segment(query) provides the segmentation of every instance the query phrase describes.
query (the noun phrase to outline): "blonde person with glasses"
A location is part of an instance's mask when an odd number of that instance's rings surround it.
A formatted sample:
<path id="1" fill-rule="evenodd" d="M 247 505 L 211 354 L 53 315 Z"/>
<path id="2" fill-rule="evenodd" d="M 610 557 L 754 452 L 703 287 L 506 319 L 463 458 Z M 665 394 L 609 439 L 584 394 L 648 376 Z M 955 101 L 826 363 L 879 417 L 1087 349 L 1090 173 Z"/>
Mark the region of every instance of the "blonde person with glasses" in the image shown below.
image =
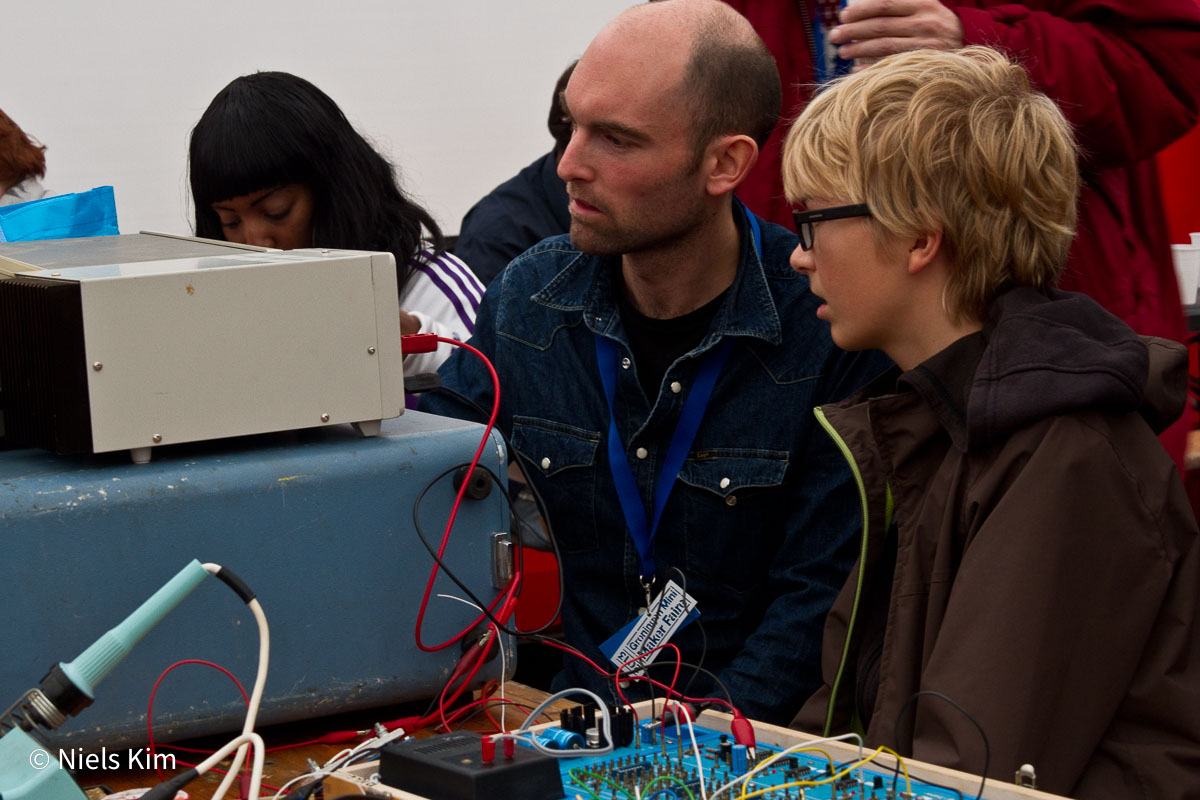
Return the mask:
<path id="1" fill-rule="evenodd" d="M 919 759 L 1008 781 L 1023 764 L 1033 764 L 1040 789 L 1084 799 L 1194 797 L 1200 782 L 1200 634 L 1195 620 L 1200 564 L 1196 524 L 1177 471 L 1154 435 L 1178 416 L 1184 403 L 1186 352 L 1178 343 L 1141 337 L 1090 298 L 1055 289 L 1074 234 L 1079 176 L 1073 131 L 1054 102 L 1032 88 L 1025 69 L 989 48 L 925 50 L 894 55 L 830 85 L 795 121 L 784 145 L 783 176 L 800 237 L 791 265 L 809 278 L 836 345 L 847 350 L 881 348 L 897 366 L 850 399 L 816 411 L 855 466 L 867 510 L 859 559 L 827 619 L 822 652 L 824 686 L 806 703 L 792 725 L 816 732 L 862 731 L 870 745 L 888 745 Z"/>

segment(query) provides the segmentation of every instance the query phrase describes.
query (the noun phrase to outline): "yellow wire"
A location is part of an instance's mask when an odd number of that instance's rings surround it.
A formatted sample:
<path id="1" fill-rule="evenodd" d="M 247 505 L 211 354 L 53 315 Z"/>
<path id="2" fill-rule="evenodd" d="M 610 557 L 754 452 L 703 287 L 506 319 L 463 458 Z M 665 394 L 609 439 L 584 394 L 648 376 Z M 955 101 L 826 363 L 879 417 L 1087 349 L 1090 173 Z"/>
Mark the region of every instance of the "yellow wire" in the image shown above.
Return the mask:
<path id="1" fill-rule="evenodd" d="M 745 790 L 747 785 L 743 784 L 743 792 L 736 800 L 746 800 L 757 797 L 782 789 L 796 787 L 817 786 L 835 782 L 850 772 L 863 766 L 874 760 L 885 750 L 880 747 L 870 755 L 859 761 L 846 767 L 841 771 L 827 778 L 817 781 L 798 781 L 772 786 L 747 794 Z"/>
<path id="2" fill-rule="evenodd" d="M 813 747 L 809 747 L 807 748 L 802 748 L 797 750 L 791 751 L 792 753 L 803 752 L 814 752 L 819 753 L 825 757 L 831 768 L 834 766 L 834 761 L 829 753 L 821 748 Z"/>
<path id="3" fill-rule="evenodd" d="M 758 765 L 759 768 L 765 767 L 771 764 L 780 762 L 788 756 L 801 752 L 816 752 L 825 756 L 831 768 L 833 767 L 834 761 L 828 752 L 818 747 L 799 747 L 793 746 L 774 754 L 763 762 Z M 743 787 L 743 793 L 755 773 L 749 773 L 740 779 Z"/>
<path id="4" fill-rule="evenodd" d="M 897 752 L 890 748 L 882 745 L 879 749 L 895 757 L 899 766 L 903 773 L 906 784 L 906 790 L 909 796 L 913 795 L 910 778 L 907 769 L 905 761 Z"/>

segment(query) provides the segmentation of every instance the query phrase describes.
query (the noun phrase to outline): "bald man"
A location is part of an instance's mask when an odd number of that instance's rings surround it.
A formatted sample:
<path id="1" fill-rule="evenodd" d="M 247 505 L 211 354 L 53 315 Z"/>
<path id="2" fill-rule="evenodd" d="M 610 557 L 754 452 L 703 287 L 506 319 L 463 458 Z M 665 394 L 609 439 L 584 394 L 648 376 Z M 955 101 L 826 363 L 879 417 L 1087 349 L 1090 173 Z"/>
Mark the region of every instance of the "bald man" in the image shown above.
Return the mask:
<path id="1" fill-rule="evenodd" d="M 814 419 L 812 408 L 847 395 L 887 365 L 879 354 L 841 354 L 814 313 L 820 302 L 787 263 L 797 236 L 751 215 L 733 196 L 778 118 L 781 90 L 774 61 L 745 19 L 717 0 L 668 0 L 633 7 L 609 23 L 586 48 L 563 95 L 574 133 L 557 167 L 570 195 L 570 235 L 547 239 L 512 262 L 483 298 L 472 343 L 495 363 L 502 387 L 498 426 L 544 499 L 558 545 L 564 581 L 563 632 L 566 642 L 607 672 L 632 661 L 622 678 L 644 665 L 638 656 L 665 642 L 679 649 L 653 653 L 649 677 L 669 683 L 678 660 L 684 663 L 676 687 L 693 697 L 728 696 L 745 715 L 785 723 L 817 684 L 822 621 L 855 556 L 860 517 L 848 466 Z M 488 409 L 492 404 L 492 382 L 475 357 L 458 351 L 440 369 L 443 384 Z M 567 656 L 554 688 L 583 685 L 615 703 L 615 683 L 578 657 Z M 470 418 L 477 412 L 440 391 L 424 398 L 421 409 Z M 632 680 L 624 692 L 631 698 L 647 695 L 647 682 Z"/>

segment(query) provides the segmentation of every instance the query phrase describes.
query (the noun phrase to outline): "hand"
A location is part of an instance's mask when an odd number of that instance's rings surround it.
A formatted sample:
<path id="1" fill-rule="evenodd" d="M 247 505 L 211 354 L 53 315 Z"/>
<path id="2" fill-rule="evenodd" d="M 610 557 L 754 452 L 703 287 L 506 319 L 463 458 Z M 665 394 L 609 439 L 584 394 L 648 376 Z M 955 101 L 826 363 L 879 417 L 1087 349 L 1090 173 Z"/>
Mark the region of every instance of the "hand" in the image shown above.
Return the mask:
<path id="1" fill-rule="evenodd" d="M 840 25 L 830 32 L 830 41 L 838 45 L 838 56 L 847 60 L 857 60 L 856 70 L 865 64 L 861 62 L 901 52 L 918 49 L 952 50 L 962 47 L 963 41 L 962 23 L 956 14 L 937 0 L 857 0 L 842 9 L 839 15 Z"/>
<path id="2" fill-rule="evenodd" d="M 421 323 L 417 317 L 401 309 L 399 312 L 401 331 L 402 335 L 408 335 L 420 332 Z"/>

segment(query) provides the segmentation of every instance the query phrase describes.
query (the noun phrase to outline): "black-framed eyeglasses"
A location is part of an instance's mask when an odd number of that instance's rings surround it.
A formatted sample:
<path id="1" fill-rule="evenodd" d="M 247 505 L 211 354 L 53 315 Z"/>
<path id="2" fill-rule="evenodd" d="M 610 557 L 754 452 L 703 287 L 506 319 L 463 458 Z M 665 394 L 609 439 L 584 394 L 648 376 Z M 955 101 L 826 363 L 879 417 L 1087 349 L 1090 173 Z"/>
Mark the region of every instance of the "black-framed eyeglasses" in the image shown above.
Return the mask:
<path id="1" fill-rule="evenodd" d="M 814 223 L 828 220 L 866 216 L 872 216 L 868 204 L 853 204 L 812 210 L 800 211 L 793 211 L 795 229 L 799 236 L 801 248 L 805 251 L 812 249 L 814 238 Z"/>

